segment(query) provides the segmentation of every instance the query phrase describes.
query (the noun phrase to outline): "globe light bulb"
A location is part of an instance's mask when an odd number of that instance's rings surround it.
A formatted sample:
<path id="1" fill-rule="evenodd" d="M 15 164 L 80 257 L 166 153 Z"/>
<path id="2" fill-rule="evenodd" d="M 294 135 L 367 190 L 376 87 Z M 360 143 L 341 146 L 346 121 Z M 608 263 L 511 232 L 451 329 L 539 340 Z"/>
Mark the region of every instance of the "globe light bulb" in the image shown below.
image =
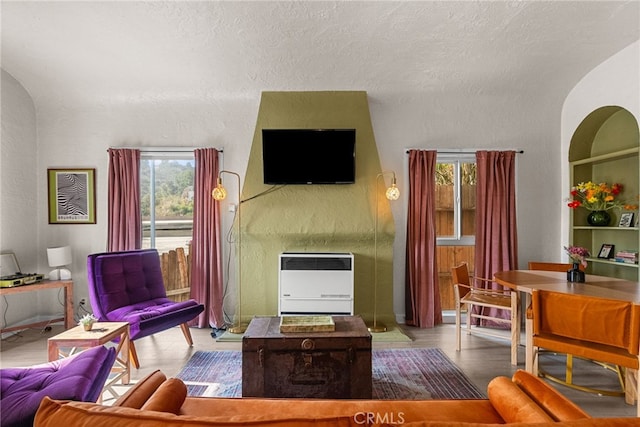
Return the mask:
<path id="1" fill-rule="evenodd" d="M 394 182 L 389 188 L 387 188 L 385 195 L 388 200 L 397 200 L 400 196 L 400 192 L 398 188 Z"/>
<path id="2" fill-rule="evenodd" d="M 226 198 L 227 194 L 227 193 L 226 189 L 222 186 L 222 182 L 221 178 L 218 178 L 217 186 L 216 187 L 212 192 L 212 197 L 216 200 L 222 200 Z"/>

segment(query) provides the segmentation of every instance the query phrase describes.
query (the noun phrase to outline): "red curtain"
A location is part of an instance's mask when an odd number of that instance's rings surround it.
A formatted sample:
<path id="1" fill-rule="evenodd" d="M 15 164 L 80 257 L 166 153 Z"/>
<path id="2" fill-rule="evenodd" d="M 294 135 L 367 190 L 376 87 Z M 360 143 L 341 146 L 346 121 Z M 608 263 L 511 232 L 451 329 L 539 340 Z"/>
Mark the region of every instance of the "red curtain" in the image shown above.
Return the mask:
<path id="1" fill-rule="evenodd" d="M 222 328 L 225 324 L 223 310 L 223 283 L 220 229 L 220 213 L 219 204 L 215 202 L 211 195 L 217 181 L 219 170 L 218 150 L 211 148 L 195 149 L 194 209 L 193 220 L 193 239 L 191 247 L 191 297 L 206 306 L 202 314 L 191 322 L 194 326 Z"/>
<path id="2" fill-rule="evenodd" d="M 409 186 L 406 249 L 406 272 L 405 276 L 406 324 L 423 328 L 432 327 L 442 322 L 442 313 L 440 300 L 436 256 L 435 199 L 435 179 L 436 151 L 409 150 Z"/>
<path id="3" fill-rule="evenodd" d="M 108 194 L 108 226 L 107 251 L 120 251 L 140 249 L 142 242 L 142 231 L 140 205 L 140 187 L 139 183 L 140 151 L 136 149 L 109 149 Z"/>
<path id="4" fill-rule="evenodd" d="M 495 151 L 480 151 L 476 152 L 477 170 L 475 258 L 474 273 L 476 277 L 492 278 L 495 272 L 517 268 L 518 263 L 517 248 L 517 234 L 515 188 L 515 163 L 516 151 L 499 152 Z M 494 283 L 489 285 L 496 289 L 503 289 L 503 287 Z M 500 316 L 508 317 L 508 313 L 503 310 Z M 498 309 L 492 309 L 494 315 L 498 314 Z"/>

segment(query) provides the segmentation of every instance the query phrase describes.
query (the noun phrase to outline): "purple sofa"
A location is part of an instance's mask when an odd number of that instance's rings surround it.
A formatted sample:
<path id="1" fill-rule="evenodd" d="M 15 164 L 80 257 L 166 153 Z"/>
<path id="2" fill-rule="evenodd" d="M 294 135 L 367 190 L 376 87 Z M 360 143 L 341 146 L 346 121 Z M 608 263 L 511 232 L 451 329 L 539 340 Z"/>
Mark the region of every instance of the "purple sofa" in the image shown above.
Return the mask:
<path id="1" fill-rule="evenodd" d="M 53 399 L 89 402 L 96 402 L 109 375 L 116 357 L 116 350 L 112 347 L 97 346 L 89 349 L 65 359 L 29 367 L 11 368 L 0 369 L 0 427 L 29 427 L 33 426 L 35 414 L 43 398 L 47 396 Z"/>
<path id="2" fill-rule="evenodd" d="M 204 311 L 204 306 L 192 299 L 181 302 L 175 302 L 167 298 L 161 271 L 160 260 L 157 250 L 152 249 L 99 253 L 89 255 L 87 260 L 89 297 L 94 315 L 101 321 L 126 322 L 130 324 L 130 342 L 131 359 L 136 368 L 140 367 L 133 341 L 179 325 L 189 346 L 193 345 L 191 335 L 187 323 Z"/>

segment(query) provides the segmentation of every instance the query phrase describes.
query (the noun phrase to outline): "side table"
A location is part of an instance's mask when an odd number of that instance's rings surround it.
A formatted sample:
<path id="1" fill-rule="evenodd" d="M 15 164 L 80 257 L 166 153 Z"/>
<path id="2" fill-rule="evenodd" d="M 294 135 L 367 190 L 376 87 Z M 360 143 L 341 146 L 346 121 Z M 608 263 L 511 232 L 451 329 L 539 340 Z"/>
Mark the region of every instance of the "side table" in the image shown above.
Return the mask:
<path id="1" fill-rule="evenodd" d="M 116 351 L 117 356 L 112 371 L 113 377 L 108 380 L 102 391 L 109 391 L 115 397 L 119 396 L 112 387 L 118 380 L 124 385 L 130 383 L 130 357 L 129 346 L 130 340 L 129 327 L 129 323 L 125 322 L 95 322 L 91 331 L 85 331 L 83 326 L 77 326 L 48 339 L 48 360 L 53 361 L 70 356 L 85 349 L 105 344 L 118 339 Z"/>
<path id="2" fill-rule="evenodd" d="M 64 321 L 65 329 L 73 328 L 74 324 L 73 299 L 73 281 L 69 280 L 44 280 L 44 281 L 32 284 L 6 288 L 0 288 L 0 295 L 5 296 L 19 294 L 27 292 L 36 292 L 44 290 L 60 288 L 64 289 L 65 312 L 64 316 L 41 321 L 32 322 L 32 323 L 16 325 L 0 329 L 0 333 L 10 332 L 27 328 L 33 328 L 47 326 L 53 322 Z"/>

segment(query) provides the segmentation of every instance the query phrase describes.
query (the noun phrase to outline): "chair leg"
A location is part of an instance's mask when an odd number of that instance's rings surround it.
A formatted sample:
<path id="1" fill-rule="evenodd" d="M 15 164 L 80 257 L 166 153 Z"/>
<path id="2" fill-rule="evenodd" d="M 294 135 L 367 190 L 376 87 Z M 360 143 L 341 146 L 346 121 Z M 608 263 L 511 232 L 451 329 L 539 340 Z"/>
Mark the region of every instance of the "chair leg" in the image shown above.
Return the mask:
<path id="1" fill-rule="evenodd" d="M 515 367 L 518 363 L 518 355 L 517 355 L 519 343 L 519 312 L 518 307 L 519 301 L 517 292 L 511 292 L 511 308 L 510 312 L 511 328 L 511 364 Z"/>
<path id="2" fill-rule="evenodd" d="M 467 332 L 466 330 L 467 335 L 470 335 L 471 333 L 471 320 L 473 308 L 473 305 L 471 304 L 466 304 L 467 309 L 466 318 L 466 322 Z"/>
<path id="3" fill-rule="evenodd" d="M 573 382 L 573 355 L 571 354 L 566 354 L 566 361 L 565 376 L 565 380 L 568 384 L 572 384 Z"/>
<path id="4" fill-rule="evenodd" d="M 531 345 L 533 346 L 527 346 L 527 360 L 531 360 L 532 361 L 531 365 L 531 371 L 530 373 L 537 377 L 538 375 L 539 377 L 538 366 L 538 359 L 539 347 L 535 346 Z"/>
<path id="5" fill-rule="evenodd" d="M 186 322 L 180 325 L 180 326 L 184 336 L 187 342 L 190 347 L 193 346 L 193 342 L 189 327 L 187 323 Z"/>
<path id="6" fill-rule="evenodd" d="M 139 369 L 140 366 L 137 354 L 134 343 L 133 341 L 130 341 L 129 344 L 130 363 L 133 363 L 136 369 Z"/>
<path id="7" fill-rule="evenodd" d="M 625 402 L 628 404 L 633 405 L 637 399 L 639 400 L 638 405 L 639 417 L 640 415 L 640 399 L 638 399 L 638 383 L 637 385 L 638 377 L 638 371 L 630 368 L 625 368 L 625 378 L 624 385 L 625 391 Z"/>
<path id="8" fill-rule="evenodd" d="M 627 393 L 633 396 L 637 403 L 637 417 L 640 417 L 640 397 L 639 393 L 638 384 L 640 381 L 640 371 L 635 369 L 625 368 L 625 397 Z M 633 404 L 633 401 L 630 403 Z"/>
<path id="9" fill-rule="evenodd" d="M 456 350 L 459 351 L 461 350 L 461 304 L 458 302 L 456 302 Z"/>

